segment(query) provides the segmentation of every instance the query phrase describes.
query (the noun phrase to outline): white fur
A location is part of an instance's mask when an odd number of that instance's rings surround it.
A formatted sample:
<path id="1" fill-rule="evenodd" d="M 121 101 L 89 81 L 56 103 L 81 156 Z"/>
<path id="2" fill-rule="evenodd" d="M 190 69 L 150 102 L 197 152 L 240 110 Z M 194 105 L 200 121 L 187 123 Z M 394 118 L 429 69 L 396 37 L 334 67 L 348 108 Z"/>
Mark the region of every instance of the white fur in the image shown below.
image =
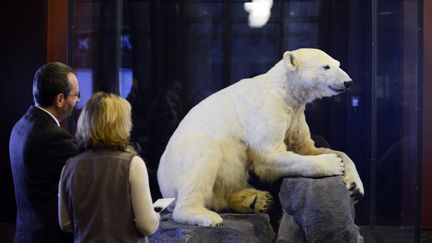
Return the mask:
<path id="1" fill-rule="evenodd" d="M 252 205 L 255 212 L 265 211 L 268 195 L 252 188 L 247 182 L 249 170 L 253 170 L 262 180 L 271 181 L 284 176 L 300 176 L 313 177 L 342 175 L 347 187 L 354 185 L 363 195 L 364 189 L 354 164 L 344 153 L 314 146 L 304 114 L 305 105 L 317 98 L 337 95 L 339 90 L 343 90 L 345 81 L 352 80 L 339 66 L 339 62 L 318 49 L 300 49 L 290 52 L 284 52 L 283 59 L 266 73 L 249 79 L 244 79 L 210 96 L 194 107 L 184 118 L 172 136 L 160 161 L 158 172 L 158 180 L 163 197 L 173 197 L 177 198 L 173 216 L 176 221 L 195 225 L 212 226 L 220 224 L 222 219 L 215 211 L 230 208 L 236 211 L 246 212 Z"/>

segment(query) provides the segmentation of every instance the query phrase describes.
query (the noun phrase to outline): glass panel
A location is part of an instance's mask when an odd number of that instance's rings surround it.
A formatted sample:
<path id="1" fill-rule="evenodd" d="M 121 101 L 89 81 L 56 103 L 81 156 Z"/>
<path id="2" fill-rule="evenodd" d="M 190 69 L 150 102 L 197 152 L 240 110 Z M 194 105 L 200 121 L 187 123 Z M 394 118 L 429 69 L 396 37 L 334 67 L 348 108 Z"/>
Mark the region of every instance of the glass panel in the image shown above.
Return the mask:
<path id="1" fill-rule="evenodd" d="M 92 53 L 94 50 L 95 39 L 93 34 L 95 31 L 94 21 L 92 21 L 92 12 L 98 12 L 99 10 L 98 5 L 92 3 L 87 1 L 74 1 L 74 5 L 75 9 L 74 14 L 74 34 L 73 38 L 74 42 L 74 50 L 73 54 L 74 66 L 77 72 L 81 95 L 80 101 L 76 108 L 81 110 L 93 92 L 93 81 L 92 58 Z"/>
<path id="2" fill-rule="evenodd" d="M 247 19 L 243 19 L 243 23 L 235 24 L 232 25 L 232 30 L 233 34 L 231 40 L 231 56 L 230 60 L 231 64 L 230 69 L 231 70 L 230 83 L 234 83 L 244 78 L 254 77 L 255 76 L 264 73 L 274 65 L 276 60 L 280 58 L 280 41 L 279 24 L 269 23 L 263 28 L 252 29 L 248 26 Z"/>
<path id="3" fill-rule="evenodd" d="M 223 77 L 224 73 L 223 66 L 224 59 L 223 44 L 223 36 L 225 32 L 223 18 L 224 9 L 222 3 L 190 3 L 180 4 L 185 15 L 183 19 L 184 30 L 180 38 L 184 39 L 184 54 L 182 67 L 184 68 L 182 78 L 184 85 L 184 105 L 188 108 L 193 106 L 211 94 L 224 87 L 223 82 Z"/>
<path id="4" fill-rule="evenodd" d="M 385 226 L 381 231 L 386 232 L 388 226 L 404 226 L 407 241 L 414 241 L 415 205 L 416 207 L 416 186 L 418 127 L 418 117 L 417 113 L 418 103 L 418 37 L 417 25 L 418 3 L 413 1 L 378 1 L 377 8 L 377 16 L 376 35 L 377 39 L 376 74 L 373 85 L 375 89 L 374 98 L 376 109 L 376 116 L 377 142 L 376 153 L 377 157 L 376 164 L 376 178 L 375 182 L 376 192 L 376 226 Z"/>
<path id="5" fill-rule="evenodd" d="M 344 151 L 354 160 L 365 187 L 365 196 L 356 206 L 356 223 L 360 225 L 366 242 L 373 240 L 380 242 L 414 242 L 417 199 L 416 183 L 418 156 L 418 110 L 419 70 L 418 55 L 422 47 L 418 45 L 418 14 L 421 4 L 412 0 L 333 1 L 321 0 L 294 0 L 274 1 L 268 23 L 261 28 L 248 27 L 248 14 L 244 8 L 245 1 L 189 0 L 154 1 L 136 0 L 99 1 L 95 0 L 71 0 L 73 4 L 74 27 L 72 55 L 79 79 L 82 96 L 78 108 L 81 109 L 91 94 L 100 90 L 115 92 L 128 99 L 132 105 L 134 128 L 131 139 L 142 147 L 141 155 L 146 159 L 154 199 L 160 197 L 156 180 L 156 172 L 160 157 L 168 140 L 183 116 L 197 103 L 211 94 L 242 79 L 254 76 L 265 72 L 281 59 L 284 51 L 305 47 L 322 49 L 340 62 L 342 67 L 354 81 L 354 85 L 350 91 L 335 97 L 317 100 L 307 105 L 306 116 L 312 134 L 317 144 Z"/>

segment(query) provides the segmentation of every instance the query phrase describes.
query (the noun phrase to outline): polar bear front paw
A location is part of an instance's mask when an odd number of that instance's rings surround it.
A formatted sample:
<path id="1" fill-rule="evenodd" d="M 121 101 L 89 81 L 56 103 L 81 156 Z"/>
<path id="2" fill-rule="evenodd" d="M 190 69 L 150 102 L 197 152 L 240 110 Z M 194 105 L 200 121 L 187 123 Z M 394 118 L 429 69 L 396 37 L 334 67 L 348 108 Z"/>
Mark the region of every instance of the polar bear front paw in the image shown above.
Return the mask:
<path id="1" fill-rule="evenodd" d="M 363 194 L 359 188 L 357 187 L 357 183 L 355 182 L 353 182 L 349 185 L 347 185 L 350 195 L 353 199 L 356 202 L 360 200 L 363 196 Z"/>
<path id="2" fill-rule="evenodd" d="M 209 212 L 198 216 L 198 221 L 197 225 L 207 227 L 214 227 L 222 224 L 223 220 L 221 216 L 219 214 L 209 211 Z"/>
<path id="3" fill-rule="evenodd" d="M 248 213 L 253 212 L 258 213 L 262 213 L 266 212 L 270 209 L 273 202 L 272 197 L 270 193 L 265 191 L 260 191 L 253 188 L 249 188 L 233 193 L 229 198 L 229 206 L 233 211 L 243 213 Z"/>
<path id="4" fill-rule="evenodd" d="M 173 213 L 173 217 L 176 222 L 182 223 L 186 223 L 191 225 L 195 225 L 207 227 L 213 227 L 222 224 L 223 220 L 221 216 L 215 212 L 209 210 L 205 208 L 196 208 L 184 207 L 180 207 L 175 209 Z"/>
<path id="5" fill-rule="evenodd" d="M 359 177 L 352 173 L 346 173 L 342 178 L 344 182 L 345 183 L 351 197 L 353 198 L 354 202 L 356 202 L 360 200 L 364 195 L 364 189 L 363 184 Z"/>
<path id="6" fill-rule="evenodd" d="M 331 153 L 332 154 L 324 154 L 312 156 L 313 158 L 309 176 L 318 177 L 322 176 L 326 176 L 343 175 L 344 173 L 345 167 L 343 162 L 342 159 L 335 154 Z"/>

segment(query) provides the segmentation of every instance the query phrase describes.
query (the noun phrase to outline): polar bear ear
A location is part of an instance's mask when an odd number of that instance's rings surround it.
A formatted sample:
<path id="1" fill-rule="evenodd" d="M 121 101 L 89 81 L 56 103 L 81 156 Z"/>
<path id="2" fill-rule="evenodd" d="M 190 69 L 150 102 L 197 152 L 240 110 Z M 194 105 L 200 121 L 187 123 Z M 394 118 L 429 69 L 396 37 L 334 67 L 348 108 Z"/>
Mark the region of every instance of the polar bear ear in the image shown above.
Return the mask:
<path id="1" fill-rule="evenodd" d="M 283 59 L 285 64 L 288 69 L 292 71 L 297 69 L 297 64 L 296 59 L 293 53 L 288 51 L 286 51 L 283 55 Z"/>

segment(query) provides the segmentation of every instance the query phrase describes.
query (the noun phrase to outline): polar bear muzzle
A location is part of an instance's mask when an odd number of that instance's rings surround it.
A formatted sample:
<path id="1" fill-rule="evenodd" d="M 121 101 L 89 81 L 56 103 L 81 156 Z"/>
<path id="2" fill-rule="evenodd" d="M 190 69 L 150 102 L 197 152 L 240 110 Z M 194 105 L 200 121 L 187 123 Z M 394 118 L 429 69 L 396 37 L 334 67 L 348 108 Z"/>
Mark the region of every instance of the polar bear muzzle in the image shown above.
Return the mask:
<path id="1" fill-rule="evenodd" d="M 333 91 L 337 93 L 342 93 L 347 91 L 351 89 L 353 82 L 352 80 L 348 81 L 343 82 L 344 87 L 336 87 L 329 85 L 328 87 Z"/>

